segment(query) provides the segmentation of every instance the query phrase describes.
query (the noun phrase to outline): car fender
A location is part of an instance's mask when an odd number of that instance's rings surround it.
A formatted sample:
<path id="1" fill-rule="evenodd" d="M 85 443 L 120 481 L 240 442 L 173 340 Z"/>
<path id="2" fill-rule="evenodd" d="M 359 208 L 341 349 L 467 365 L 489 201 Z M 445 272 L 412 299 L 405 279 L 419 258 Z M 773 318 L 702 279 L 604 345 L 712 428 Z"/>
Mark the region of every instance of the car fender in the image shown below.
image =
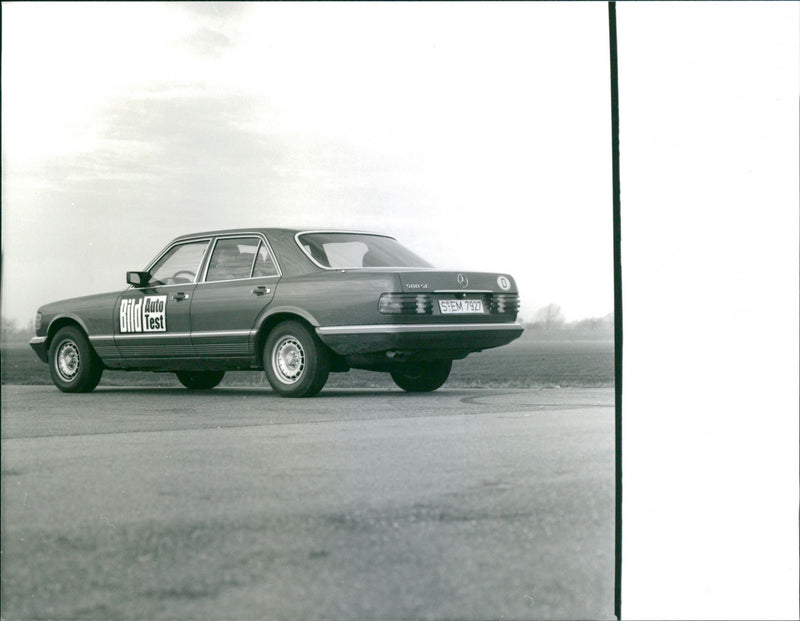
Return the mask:
<path id="1" fill-rule="evenodd" d="M 282 319 L 299 318 L 306 322 L 314 329 L 320 325 L 319 321 L 309 312 L 299 307 L 290 305 L 272 306 L 271 305 L 264 309 L 256 320 L 252 333 L 252 339 L 251 343 L 252 349 L 251 354 L 258 357 L 266 339 L 266 335 L 269 330 L 265 328 L 273 323 L 278 324 Z"/>
<path id="2" fill-rule="evenodd" d="M 316 317 L 305 309 L 296 306 L 288 305 L 275 306 L 269 305 L 258 318 L 256 322 L 256 330 L 259 330 L 270 318 L 280 314 L 289 315 L 295 315 L 300 317 L 316 329 L 320 324 Z"/>
<path id="3" fill-rule="evenodd" d="M 77 323 L 83 332 L 89 337 L 91 334 L 84 320 L 77 314 L 70 312 L 56 314 L 49 322 L 47 330 L 47 342 L 49 343 L 57 331 L 56 326 L 61 323 Z"/>

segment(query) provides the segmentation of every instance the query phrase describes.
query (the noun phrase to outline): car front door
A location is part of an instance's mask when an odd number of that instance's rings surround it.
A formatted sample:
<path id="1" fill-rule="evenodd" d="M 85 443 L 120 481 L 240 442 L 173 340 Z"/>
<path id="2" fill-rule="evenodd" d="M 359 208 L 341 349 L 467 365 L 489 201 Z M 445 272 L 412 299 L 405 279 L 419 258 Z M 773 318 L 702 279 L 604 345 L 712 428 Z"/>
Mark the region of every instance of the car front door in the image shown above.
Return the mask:
<path id="1" fill-rule="evenodd" d="M 200 269 L 210 240 L 204 239 L 177 243 L 166 250 L 148 271 L 150 275 L 147 285 L 132 288 L 122 293 L 115 307 L 115 342 L 123 360 L 123 366 L 134 367 L 157 367 L 174 366 L 175 361 L 187 360 L 195 356 L 191 341 L 190 308 Z"/>
<path id="2" fill-rule="evenodd" d="M 256 319 L 273 298 L 280 273 L 271 250 L 263 236 L 252 234 L 216 238 L 203 278 L 196 287 L 191 306 L 191 323 L 192 341 L 195 352 L 204 358 L 225 357 L 229 364 L 248 366 L 250 357 L 259 353 L 252 351 L 253 335 Z"/>

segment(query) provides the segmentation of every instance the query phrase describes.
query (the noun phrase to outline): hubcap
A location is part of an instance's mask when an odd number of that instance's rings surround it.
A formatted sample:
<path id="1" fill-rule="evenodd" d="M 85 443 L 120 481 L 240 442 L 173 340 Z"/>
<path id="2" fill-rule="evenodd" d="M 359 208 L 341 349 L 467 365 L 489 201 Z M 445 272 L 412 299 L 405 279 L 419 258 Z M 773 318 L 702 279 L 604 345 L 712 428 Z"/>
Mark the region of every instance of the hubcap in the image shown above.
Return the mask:
<path id="1" fill-rule="evenodd" d="M 300 342 L 294 336 L 284 336 L 275 346 L 273 352 L 273 368 L 279 380 L 284 383 L 289 384 L 295 383 L 302 377 L 305 366 L 305 357 L 304 350 Z"/>
<path id="2" fill-rule="evenodd" d="M 60 377 L 66 381 L 72 381 L 78 373 L 80 366 L 80 354 L 76 344 L 71 340 L 65 340 L 59 347 L 56 354 L 56 369 Z"/>

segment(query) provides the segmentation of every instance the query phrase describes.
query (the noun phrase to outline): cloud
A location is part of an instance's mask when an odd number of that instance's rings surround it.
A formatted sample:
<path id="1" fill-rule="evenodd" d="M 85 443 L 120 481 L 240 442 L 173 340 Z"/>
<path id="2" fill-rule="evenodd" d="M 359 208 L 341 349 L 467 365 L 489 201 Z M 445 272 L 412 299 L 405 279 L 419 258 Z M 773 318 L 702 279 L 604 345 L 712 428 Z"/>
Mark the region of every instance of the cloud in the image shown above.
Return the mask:
<path id="1" fill-rule="evenodd" d="M 203 19 L 211 19 L 231 21 L 232 20 L 237 20 L 246 14 L 248 10 L 246 3 L 238 2 L 185 2 L 175 5 L 179 10 L 186 13 L 190 18 L 195 17 Z"/>
<path id="2" fill-rule="evenodd" d="M 274 160 L 280 153 L 279 139 L 253 130 L 246 122 L 263 103 L 253 101 L 246 96 L 198 92 L 161 97 L 144 91 L 110 98 L 92 121 L 95 140 L 85 148 L 73 148 L 71 156 L 58 159 L 63 169 L 78 170 L 86 180 L 99 180 L 135 171 L 157 177 L 201 169 L 205 165 L 216 167 L 228 165 L 245 166 L 255 160 Z"/>
<path id="3" fill-rule="evenodd" d="M 226 50 L 235 48 L 235 46 L 232 40 L 220 31 L 206 27 L 202 27 L 191 33 L 185 40 L 185 44 L 190 51 L 202 57 L 217 57 L 223 54 Z"/>
<path id="4" fill-rule="evenodd" d="M 154 84 L 147 88 L 118 94 L 108 99 L 91 120 L 92 140 L 63 153 L 42 159 L 27 171 L 28 187 L 45 182 L 68 203 L 93 204 L 104 196 L 109 208 L 135 204 L 140 214 L 151 213 L 154 222 L 158 214 L 176 208 L 225 227 L 233 215 L 248 221 L 289 224 L 363 219 L 401 210 L 410 203 L 418 182 L 411 163 L 394 162 L 375 148 L 370 150 L 334 136 L 310 132 L 285 122 L 283 110 L 268 98 L 250 93 L 217 92 L 198 85 L 162 88 Z M 16 174 L 12 182 L 19 188 L 24 175 Z"/>

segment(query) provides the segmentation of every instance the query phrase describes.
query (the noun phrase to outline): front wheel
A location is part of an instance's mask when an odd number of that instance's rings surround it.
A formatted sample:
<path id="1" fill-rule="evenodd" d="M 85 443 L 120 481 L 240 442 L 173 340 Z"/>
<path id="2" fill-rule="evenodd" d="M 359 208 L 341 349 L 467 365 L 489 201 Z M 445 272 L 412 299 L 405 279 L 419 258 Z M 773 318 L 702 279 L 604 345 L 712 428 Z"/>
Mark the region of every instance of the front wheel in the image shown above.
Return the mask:
<path id="1" fill-rule="evenodd" d="M 263 363 L 267 378 L 274 391 L 285 397 L 309 397 L 318 394 L 328 379 L 331 362 L 330 352 L 306 326 L 296 321 L 287 321 L 278 325 L 270 332 L 264 348 Z"/>
<path id="2" fill-rule="evenodd" d="M 452 360 L 437 360 L 413 363 L 406 363 L 391 372 L 391 377 L 399 387 L 408 392 L 428 392 L 436 390 L 446 382 L 451 370 Z"/>
<path id="3" fill-rule="evenodd" d="M 181 384 L 187 388 L 193 390 L 208 390 L 212 389 L 220 383 L 225 375 L 225 371 L 177 371 L 176 375 Z"/>
<path id="4" fill-rule="evenodd" d="M 48 360 L 51 378 L 58 389 L 64 392 L 75 393 L 90 392 L 99 384 L 102 375 L 103 366 L 101 361 L 91 346 L 87 338 L 81 330 L 75 326 L 66 326 L 58 331 L 54 337 L 49 347 Z"/>

